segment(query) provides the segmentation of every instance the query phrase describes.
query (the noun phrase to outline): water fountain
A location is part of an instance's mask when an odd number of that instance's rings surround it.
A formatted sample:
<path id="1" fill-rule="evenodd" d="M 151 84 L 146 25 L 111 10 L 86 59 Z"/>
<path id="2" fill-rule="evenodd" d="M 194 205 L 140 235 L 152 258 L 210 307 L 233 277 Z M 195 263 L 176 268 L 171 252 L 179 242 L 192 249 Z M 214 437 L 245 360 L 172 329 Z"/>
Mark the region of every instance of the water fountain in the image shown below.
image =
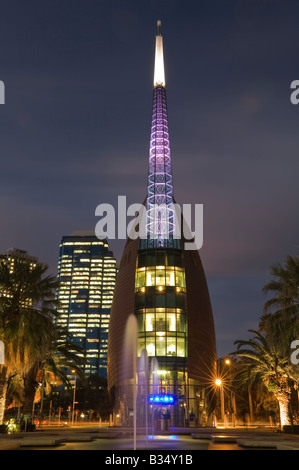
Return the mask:
<path id="1" fill-rule="evenodd" d="M 153 396 L 158 393 L 158 388 L 159 384 L 158 379 L 158 361 L 156 357 L 153 357 L 151 360 L 150 374 L 152 378 L 152 394 Z M 152 435 L 154 435 L 154 414 L 152 411 Z"/>
<path id="2" fill-rule="evenodd" d="M 136 316 L 132 313 L 128 318 L 126 325 L 123 360 L 123 374 L 124 380 L 123 395 L 123 399 L 127 401 L 126 408 L 130 408 L 131 398 L 133 395 L 133 424 L 134 446 L 134 450 L 136 449 L 137 421 L 138 408 L 139 410 L 139 417 L 142 424 L 145 425 L 145 439 L 147 443 L 149 430 L 148 421 L 148 400 L 150 392 L 149 388 L 151 382 L 151 392 L 153 395 L 158 393 L 158 362 L 156 357 L 152 357 L 150 362 L 146 348 L 142 350 L 139 358 L 137 358 L 137 343 L 138 333 Z M 152 418 L 152 434 L 154 434 L 154 423 Z"/>
<path id="3" fill-rule="evenodd" d="M 138 336 L 137 320 L 135 315 L 131 314 L 128 318 L 126 325 L 122 367 L 123 371 L 123 379 L 122 400 L 124 417 L 129 416 L 128 420 L 124 419 L 121 421 L 130 425 L 130 410 L 132 410 L 133 420 L 134 451 L 136 447 L 137 426 L 139 425 L 145 429 L 145 440 L 147 445 L 150 433 L 153 437 L 155 433 L 155 410 L 167 407 L 174 404 L 175 400 L 173 396 L 160 391 L 159 368 L 158 361 L 155 356 L 149 357 L 146 349 L 143 349 L 138 356 L 137 348 Z M 148 423 L 150 413 L 152 419 L 151 426 L 151 431 L 149 434 L 149 423 Z M 149 402 L 151 407 L 151 414 L 149 411 Z"/>
<path id="4" fill-rule="evenodd" d="M 135 315 L 131 314 L 128 318 L 126 325 L 125 335 L 124 354 L 124 362 L 123 366 L 124 370 L 124 376 L 126 381 L 133 377 L 133 420 L 134 442 L 134 450 L 136 450 L 137 421 L 137 359 L 137 320 Z"/>

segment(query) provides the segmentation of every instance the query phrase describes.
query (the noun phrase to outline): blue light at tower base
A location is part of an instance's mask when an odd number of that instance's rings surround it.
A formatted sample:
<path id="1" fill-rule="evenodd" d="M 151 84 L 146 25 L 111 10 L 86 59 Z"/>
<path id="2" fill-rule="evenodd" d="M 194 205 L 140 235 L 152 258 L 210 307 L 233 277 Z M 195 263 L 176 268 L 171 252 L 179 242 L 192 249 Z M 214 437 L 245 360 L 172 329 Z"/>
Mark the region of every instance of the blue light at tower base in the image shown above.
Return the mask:
<path id="1" fill-rule="evenodd" d="M 172 405 L 175 403 L 175 399 L 173 395 L 165 394 L 161 394 L 163 395 L 151 395 L 149 398 L 149 402 L 152 404 Z"/>

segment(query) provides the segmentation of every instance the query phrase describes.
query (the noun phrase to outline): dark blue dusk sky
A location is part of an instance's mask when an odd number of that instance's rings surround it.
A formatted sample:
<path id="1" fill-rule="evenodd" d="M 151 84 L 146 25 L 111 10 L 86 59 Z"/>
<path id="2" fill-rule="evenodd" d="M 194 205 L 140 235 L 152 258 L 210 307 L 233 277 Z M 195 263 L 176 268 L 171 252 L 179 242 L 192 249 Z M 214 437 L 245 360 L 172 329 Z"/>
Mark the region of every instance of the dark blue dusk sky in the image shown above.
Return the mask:
<path id="1" fill-rule="evenodd" d="M 248 328 L 257 328 L 264 301 L 261 290 L 269 275 L 270 266 L 298 252 L 298 138 L 299 107 L 290 103 L 290 83 L 299 78 L 299 1 L 293 0 L 120 1 L 108 0 L 3 0 L 0 5 L 0 78 L 6 86 L 6 104 L 0 106 L 0 253 L 13 246 L 23 249 L 49 264 L 51 273 L 56 273 L 59 244 L 62 236 L 77 230 L 92 230 L 96 225 L 95 208 L 100 203 L 116 204 L 118 195 L 127 195 L 128 204 L 144 201 L 146 191 L 149 139 L 151 116 L 154 45 L 157 19 L 161 18 L 165 60 L 171 149 L 176 201 L 180 203 L 202 203 L 204 207 L 204 244 L 200 252 L 208 280 L 215 320 L 218 356 L 234 350 L 234 340 L 248 338 Z M 111 241 L 110 245 L 119 262 L 124 242 Z"/>

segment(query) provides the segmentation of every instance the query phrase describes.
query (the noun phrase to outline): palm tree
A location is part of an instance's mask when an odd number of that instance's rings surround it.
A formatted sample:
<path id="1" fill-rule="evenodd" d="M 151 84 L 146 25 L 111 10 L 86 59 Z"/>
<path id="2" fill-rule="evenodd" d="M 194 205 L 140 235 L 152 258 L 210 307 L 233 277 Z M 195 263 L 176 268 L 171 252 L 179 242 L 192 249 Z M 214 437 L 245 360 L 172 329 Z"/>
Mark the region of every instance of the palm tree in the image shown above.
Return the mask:
<path id="1" fill-rule="evenodd" d="M 34 360 L 30 368 L 23 377 L 24 391 L 24 403 L 23 410 L 24 414 L 31 414 L 33 406 L 35 395 L 41 379 L 43 383 L 49 381 L 54 378 L 70 389 L 71 385 L 66 369 L 75 370 L 78 375 L 84 381 L 84 375 L 82 371 L 81 366 L 86 363 L 85 352 L 81 347 L 73 343 L 71 334 L 64 329 L 58 327 L 53 323 L 45 336 L 44 341 L 38 343 Z"/>
<path id="2" fill-rule="evenodd" d="M 280 263 L 271 267 L 271 273 L 274 278 L 265 284 L 263 291 L 265 294 L 270 293 L 275 294 L 264 304 L 264 313 L 260 320 L 259 326 L 259 330 L 265 333 L 268 339 L 273 345 L 278 344 L 281 352 L 286 357 L 290 357 L 290 346 L 293 340 L 298 339 L 299 335 L 299 255 L 294 258 L 287 256 L 283 267 Z M 299 372 L 293 367 L 295 375 L 299 381 Z"/>
<path id="3" fill-rule="evenodd" d="M 288 255 L 285 260 L 284 267 L 279 263 L 271 267 L 271 273 L 274 278 L 265 284 L 263 291 L 266 294 L 270 292 L 274 292 L 274 297 L 267 301 L 264 306 L 264 313 L 269 313 L 274 307 L 275 313 L 286 312 L 292 316 L 298 314 L 299 310 L 299 255 L 294 258 Z"/>
<path id="4" fill-rule="evenodd" d="M 253 339 L 245 340 L 239 340 L 234 343 L 238 346 L 237 350 L 231 354 L 243 358 L 244 368 L 242 373 L 244 382 L 247 381 L 247 384 L 253 383 L 254 381 L 263 382 L 267 389 L 274 394 L 279 406 L 280 420 L 281 426 L 285 425 L 290 423 L 290 419 L 289 408 L 292 390 L 295 379 L 292 368 L 289 363 L 288 357 L 284 355 L 279 348 L 279 344 L 274 345 L 268 342 L 266 336 L 257 331 L 248 330 L 256 335 Z"/>
<path id="5" fill-rule="evenodd" d="M 15 260 L 13 270 L 8 265 L 3 259 L 0 263 L 0 338 L 5 344 L 5 364 L 0 366 L 0 424 L 3 424 L 7 386 L 10 380 L 14 377 L 24 375 L 31 367 L 38 343 L 43 340 L 47 332 L 51 330 L 53 317 L 56 313 L 54 308 L 56 303 L 55 297 L 57 282 L 54 276 L 45 275 L 48 268 L 46 264 L 38 263 L 33 267 L 21 260 Z"/>

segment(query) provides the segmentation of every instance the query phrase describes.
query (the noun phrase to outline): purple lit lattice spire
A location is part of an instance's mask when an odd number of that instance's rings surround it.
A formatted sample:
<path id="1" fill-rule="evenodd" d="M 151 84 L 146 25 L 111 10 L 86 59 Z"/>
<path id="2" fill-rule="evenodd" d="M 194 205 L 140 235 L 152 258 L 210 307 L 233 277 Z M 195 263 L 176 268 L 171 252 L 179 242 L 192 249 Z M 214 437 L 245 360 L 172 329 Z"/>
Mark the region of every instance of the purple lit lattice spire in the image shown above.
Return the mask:
<path id="1" fill-rule="evenodd" d="M 173 206 L 173 188 L 168 123 L 163 53 L 162 37 L 160 33 L 160 22 L 158 22 L 158 34 L 156 38 L 155 71 L 154 80 L 153 103 L 149 161 L 148 189 L 146 210 L 147 212 L 146 226 L 147 230 L 148 246 L 156 247 L 173 245 L 174 223 Z"/>

